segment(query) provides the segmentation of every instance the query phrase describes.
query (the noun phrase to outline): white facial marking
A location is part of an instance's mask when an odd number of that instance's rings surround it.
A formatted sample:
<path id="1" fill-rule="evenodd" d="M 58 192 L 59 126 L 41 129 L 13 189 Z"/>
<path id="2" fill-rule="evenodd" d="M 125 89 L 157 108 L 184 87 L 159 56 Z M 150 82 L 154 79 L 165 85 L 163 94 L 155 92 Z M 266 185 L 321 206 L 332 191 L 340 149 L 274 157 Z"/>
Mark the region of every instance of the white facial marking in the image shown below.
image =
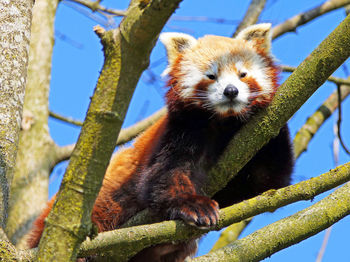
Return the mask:
<path id="1" fill-rule="evenodd" d="M 204 78 L 203 73 L 191 62 L 185 60 L 181 62 L 181 72 L 185 73 L 184 74 L 179 80 L 179 84 L 180 84 L 182 88 L 181 90 L 181 94 L 183 98 L 188 98 L 192 96 L 194 92 L 194 87 Z"/>
<path id="2" fill-rule="evenodd" d="M 250 69 L 250 73 L 261 87 L 263 92 L 267 94 L 273 92 L 273 86 L 271 80 L 268 75 L 267 68 L 267 67 L 262 57 L 256 55 L 252 57 L 252 65 Z"/>
<path id="3" fill-rule="evenodd" d="M 224 113 L 231 109 L 232 110 L 237 113 L 241 112 L 245 108 L 248 103 L 250 93 L 249 88 L 245 83 L 240 80 L 235 72 L 223 72 L 214 83 L 209 86 L 208 91 L 208 100 L 215 108 L 219 113 Z M 232 100 L 228 98 L 224 95 L 224 89 L 229 85 L 233 85 L 238 89 L 238 93 L 237 97 Z"/>

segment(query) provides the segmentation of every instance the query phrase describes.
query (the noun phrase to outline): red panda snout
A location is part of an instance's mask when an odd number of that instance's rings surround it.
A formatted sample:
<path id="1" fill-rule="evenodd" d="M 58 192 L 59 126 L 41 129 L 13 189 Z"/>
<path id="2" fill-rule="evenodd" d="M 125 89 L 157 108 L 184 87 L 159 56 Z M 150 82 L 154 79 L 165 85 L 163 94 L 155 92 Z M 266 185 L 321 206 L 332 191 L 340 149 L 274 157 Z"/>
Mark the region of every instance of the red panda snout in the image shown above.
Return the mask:
<path id="1" fill-rule="evenodd" d="M 231 100 L 232 100 L 237 97 L 239 92 L 238 88 L 231 84 L 229 84 L 229 86 L 228 84 L 224 90 L 224 93 L 223 94 L 228 98 Z"/>

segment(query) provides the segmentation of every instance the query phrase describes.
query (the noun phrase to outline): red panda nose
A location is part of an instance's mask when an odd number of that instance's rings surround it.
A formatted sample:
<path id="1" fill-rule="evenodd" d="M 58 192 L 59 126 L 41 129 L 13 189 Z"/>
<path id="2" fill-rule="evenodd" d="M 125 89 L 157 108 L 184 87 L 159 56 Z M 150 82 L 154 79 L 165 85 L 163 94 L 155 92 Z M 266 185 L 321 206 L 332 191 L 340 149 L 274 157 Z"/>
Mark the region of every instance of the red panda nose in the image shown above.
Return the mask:
<path id="1" fill-rule="evenodd" d="M 233 99 L 237 97 L 239 92 L 237 88 L 237 87 L 233 86 L 235 85 L 230 84 L 229 85 L 228 84 L 224 90 L 223 94 L 228 98 L 231 99 Z"/>

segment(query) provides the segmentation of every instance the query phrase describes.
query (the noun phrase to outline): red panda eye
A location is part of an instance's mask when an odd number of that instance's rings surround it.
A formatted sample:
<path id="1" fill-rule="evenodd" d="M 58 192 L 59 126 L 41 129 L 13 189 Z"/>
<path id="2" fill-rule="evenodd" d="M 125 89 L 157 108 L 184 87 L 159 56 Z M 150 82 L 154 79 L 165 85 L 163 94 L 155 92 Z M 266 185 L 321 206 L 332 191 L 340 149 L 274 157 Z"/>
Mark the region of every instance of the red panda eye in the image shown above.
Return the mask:
<path id="1" fill-rule="evenodd" d="M 207 74 L 206 76 L 211 80 L 216 80 L 217 79 L 216 75 L 212 74 Z"/>
<path id="2" fill-rule="evenodd" d="M 247 76 L 247 73 L 245 72 L 241 72 L 239 76 L 241 77 L 239 78 L 243 78 Z"/>

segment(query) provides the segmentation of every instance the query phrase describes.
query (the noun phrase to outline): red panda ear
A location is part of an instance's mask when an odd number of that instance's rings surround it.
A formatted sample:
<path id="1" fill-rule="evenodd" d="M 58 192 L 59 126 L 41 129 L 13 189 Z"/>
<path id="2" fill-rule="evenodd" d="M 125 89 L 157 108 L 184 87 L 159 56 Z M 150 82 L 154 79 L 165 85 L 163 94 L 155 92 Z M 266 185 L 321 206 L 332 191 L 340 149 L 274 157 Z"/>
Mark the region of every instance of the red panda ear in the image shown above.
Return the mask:
<path id="1" fill-rule="evenodd" d="M 159 38 L 161 42 L 165 45 L 167 51 L 168 61 L 169 65 L 170 65 L 174 62 L 178 55 L 188 48 L 190 48 L 194 46 L 197 42 L 197 40 L 193 37 L 187 34 L 181 33 L 162 33 Z"/>
<path id="2" fill-rule="evenodd" d="M 260 23 L 262 24 L 258 24 L 250 26 L 241 31 L 237 36 L 236 39 L 242 39 L 248 41 L 250 41 L 260 49 L 264 50 L 267 54 L 270 52 L 272 36 L 271 35 L 271 24 L 269 23 Z"/>

